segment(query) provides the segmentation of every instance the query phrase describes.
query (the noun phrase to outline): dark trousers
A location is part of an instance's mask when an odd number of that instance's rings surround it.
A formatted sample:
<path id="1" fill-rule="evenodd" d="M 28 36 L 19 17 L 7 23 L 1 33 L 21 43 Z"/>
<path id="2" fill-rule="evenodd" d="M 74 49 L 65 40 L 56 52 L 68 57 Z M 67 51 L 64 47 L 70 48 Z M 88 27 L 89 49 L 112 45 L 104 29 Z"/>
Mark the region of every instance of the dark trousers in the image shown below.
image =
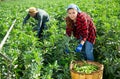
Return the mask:
<path id="1" fill-rule="evenodd" d="M 37 34 L 38 38 L 42 37 L 43 30 L 46 28 L 47 28 L 45 23 L 47 23 L 45 22 L 43 23 L 42 24 L 40 28 L 39 27 Z"/>

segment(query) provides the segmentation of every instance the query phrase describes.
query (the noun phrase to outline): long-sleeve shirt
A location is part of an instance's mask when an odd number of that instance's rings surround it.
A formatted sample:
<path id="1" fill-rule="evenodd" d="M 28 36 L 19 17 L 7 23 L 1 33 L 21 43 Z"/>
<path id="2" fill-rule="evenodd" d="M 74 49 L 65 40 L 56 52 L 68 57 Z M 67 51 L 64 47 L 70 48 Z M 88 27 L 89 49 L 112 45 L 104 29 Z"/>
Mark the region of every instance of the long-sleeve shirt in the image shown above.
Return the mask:
<path id="1" fill-rule="evenodd" d="M 83 39 L 81 40 L 86 41 L 86 40 L 94 44 L 95 43 L 96 33 L 96 28 L 90 16 L 83 12 L 79 13 L 78 14 L 76 20 L 77 21 L 73 24 L 73 28 L 71 28 L 68 26 L 66 26 L 66 34 L 69 36 L 71 36 L 72 32 L 74 34 L 72 35 L 78 39 L 80 39 L 81 36 L 82 38 Z"/>
<path id="2" fill-rule="evenodd" d="M 48 13 L 41 9 L 37 9 L 38 11 L 36 14 L 33 18 L 36 20 L 38 20 L 38 25 L 36 25 L 40 28 L 43 22 L 45 22 L 49 21 L 49 17 Z M 24 18 L 23 25 L 26 24 L 27 20 L 30 18 L 30 14 L 28 13 L 26 17 Z"/>

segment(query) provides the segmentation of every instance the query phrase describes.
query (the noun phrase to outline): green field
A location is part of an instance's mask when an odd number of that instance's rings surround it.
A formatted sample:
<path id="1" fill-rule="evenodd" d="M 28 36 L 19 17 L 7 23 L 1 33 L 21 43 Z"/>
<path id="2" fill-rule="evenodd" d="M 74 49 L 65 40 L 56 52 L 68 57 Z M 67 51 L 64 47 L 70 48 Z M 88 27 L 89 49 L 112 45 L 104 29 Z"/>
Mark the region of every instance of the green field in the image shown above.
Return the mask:
<path id="1" fill-rule="evenodd" d="M 67 0 L 4 0 L 0 1 L 0 40 L 1 42 L 6 33 L 12 24 L 12 23 L 16 18 L 16 22 L 5 44 L 0 52 L 0 79 L 71 79 L 69 67 L 71 60 L 81 60 L 81 58 L 74 52 L 73 51 L 76 45 L 76 42 L 75 42 L 73 37 L 69 38 L 68 39 L 65 35 L 65 22 L 64 18 L 66 17 L 66 10 L 67 6 L 71 3 L 74 3 L 78 5 L 81 10 L 82 11 L 87 12 L 92 17 L 97 29 L 97 35 L 96 44 L 94 45 L 94 49 L 95 61 L 99 62 L 103 64 L 104 64 L 104 68 L 103 79 L 120 79 L 120 54 L 118 48 L 120 45 L 120 7 L 120 0 Z M 47 23 L 48 29 L 44 31 L 42 39 L 38 41 L 38 39 L 35 35 L 36 33 L 32 31 L 33 26 L 31 25 L 35 25 L 35 20 L 31 18 L 29 19 L 27 24 L 23 27 L 22 28 L 22 24 L 23 20 L 27 13 L 26 10 L 27 9 L 32 6 L 46 10 L 49 13 L 50 17 L 50 21 Z M 65 45 L 69 45 L 71 49 L 71 53 L 68 55 L 64 53 Z"/>

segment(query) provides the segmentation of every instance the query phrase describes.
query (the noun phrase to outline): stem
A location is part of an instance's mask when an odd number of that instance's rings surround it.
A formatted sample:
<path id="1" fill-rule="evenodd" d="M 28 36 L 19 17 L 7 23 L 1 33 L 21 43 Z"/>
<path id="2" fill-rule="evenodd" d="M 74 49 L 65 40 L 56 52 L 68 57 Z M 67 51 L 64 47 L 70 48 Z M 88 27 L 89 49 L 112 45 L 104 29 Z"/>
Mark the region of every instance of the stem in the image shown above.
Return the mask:
<path id="1" fill-rule="evenodd" d="M 3 38 L 3 40 L 1 41 L 1 43 L 0 43 L 0 56 L 3 57 L 7 62 L 10 63 L 8 64 L 9 66 L 8 67 L 9 67 L 8 72 L 7 72 L 7 79 L 10 79 L 11 76 L 10 70 L 12 65 L 11 63 L 12 61 L 10 60 L 9 57 L 6 56 L 7 56 L 1 53 L 2 48 L 5 43 L 6 40 L 6 41 L 16 21 L 16 19 L 13 21 L 12 25 L 10 27 L 9 30 L 7 32 L 4 38 Z M 10 65 L 9 64 L 10 64 Z"/>
<path id="2" fill-rule="evenodd" d="M 4 38 L 0 44 L 0 51 L 2 49 L 3 45 L 4 45 L 6 40 L 7 40 L 7 38 L 9 35 L 16 21 L 16 19 L 15 19 L 12 24 L 10 28 L 7 32 Z"/>
<path id="3" fill-rule="evenodd" d="M 5 55 L 0 52 L 0 56 L 4 58 L 6 58 L 4 59 L 10 62 L 12 61 Z"/>
<path id="4" fill-rule="evenodd" d="M 5 42 L 7 39 L 14 25 L 16 21 L 16 19 L 15 19 L 12 24 L 10 28 L 7 32 L 5 36 L 1 42 L 0 45 L 0 56 L 4 57 L 6 60 L 11 61 L 7 56 L 1 53 L 2 48 L 5 43 Z"/>

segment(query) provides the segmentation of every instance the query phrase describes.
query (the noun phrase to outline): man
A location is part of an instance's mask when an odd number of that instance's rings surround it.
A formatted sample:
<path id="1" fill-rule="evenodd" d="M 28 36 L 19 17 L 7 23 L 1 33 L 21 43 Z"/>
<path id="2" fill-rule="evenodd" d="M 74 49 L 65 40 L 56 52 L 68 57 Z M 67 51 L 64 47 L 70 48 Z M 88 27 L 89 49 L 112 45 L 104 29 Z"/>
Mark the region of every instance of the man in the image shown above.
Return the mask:
<path id="1" fill-rule="evenodd" d="M 27 15 L 24 19 L 23 24 L 23 25 L 26 24 L 27 20 L 31 17 L 38 21 L 37 28 L 36 27 L 37 31 L 37 36 L 40 38 L 42 35 L 43 30 L 46 26 L 46 22 L 50 21 L 49 20 L 49 16 L 47 12 L 41 9 L 40 9 L 33 7 L 29 7 L 31 8 L 27 9 L 28 14 Z"/>

